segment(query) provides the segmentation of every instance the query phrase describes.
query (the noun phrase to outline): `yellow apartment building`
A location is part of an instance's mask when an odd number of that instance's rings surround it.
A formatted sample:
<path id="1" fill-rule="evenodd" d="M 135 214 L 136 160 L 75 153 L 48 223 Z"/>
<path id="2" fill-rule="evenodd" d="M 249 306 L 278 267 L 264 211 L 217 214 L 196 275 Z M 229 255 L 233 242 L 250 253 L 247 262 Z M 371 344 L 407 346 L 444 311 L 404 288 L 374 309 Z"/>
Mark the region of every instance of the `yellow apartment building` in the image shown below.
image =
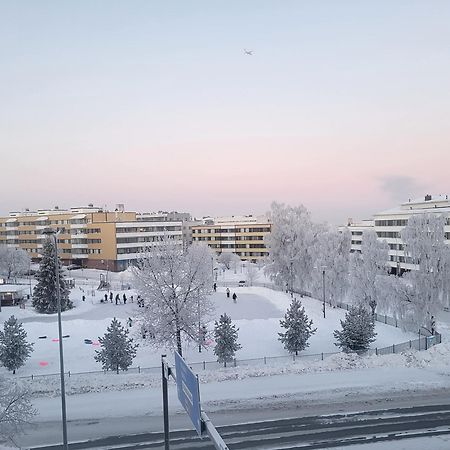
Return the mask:
<path id="1" fill-rule="evenodd" d="M 193 242 L 204 242 L 219 255 L 224 252 L 231 252 L 236 254 L 243 260 L 252 262 L 256 262 L 268 256 L 268 251 L 263 240 L 271 231 L 271 224 L 270 219 L 264 216 L 232 216 L 209 219 L 205 219 L 204 224 L 200 225 L 196 225 L 192 227 L 192 236 Z"/>
<path id="2" fill-rule="evenodd" d="M 20 247 L 29 253 L 33 261 L 38 261 L 41 256 L 40 252 L 46 237 L 42 231 L 46 228 L 53 228 L 58 230 L 58 244 L 60 257 L 64 264 L 77 264 L 86 268 L 107 269 L 113 271 L 123 270 L 138 257 L 139 252 L 164 236 L 170 236 L 183 242 L 183 220 L 189 215 L 185 213 L 147 213 L 141 214 L 124 210 L 123 205 L 118 205 L 114 211 L 108 211 L 90 204 L 86 207 L 76 207 L 65 210 L 56 207 L 50 210 L 12 212 L 6 217 L 0 217 L 0 245 L 7 245 L 11 247 Z"/>

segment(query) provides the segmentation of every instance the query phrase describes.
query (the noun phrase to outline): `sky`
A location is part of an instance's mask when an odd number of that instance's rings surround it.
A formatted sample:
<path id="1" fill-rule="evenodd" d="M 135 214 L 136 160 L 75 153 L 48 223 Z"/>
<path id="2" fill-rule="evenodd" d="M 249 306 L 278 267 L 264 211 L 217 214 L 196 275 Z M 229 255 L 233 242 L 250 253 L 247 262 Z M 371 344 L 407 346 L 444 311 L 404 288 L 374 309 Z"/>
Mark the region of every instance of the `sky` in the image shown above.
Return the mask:
<path id="1" fill-rule="evenodd" d="M 427 193 L 450 193 L 450 2 L 445 0 L 309 1 L 231 1 L 142 1 L 136 0 L 0 1 L 0 215 L 15 210 L 78 206 L 90 203 L 111 208 L 122 202 L 128 210 L 150 211 L 167 210 L 190 211 L 194 216 L 263 213 L 269 210 L 272 201 L 306 206 L 316 220 L 340 224 L 350 217 L 361 219 Z"/>

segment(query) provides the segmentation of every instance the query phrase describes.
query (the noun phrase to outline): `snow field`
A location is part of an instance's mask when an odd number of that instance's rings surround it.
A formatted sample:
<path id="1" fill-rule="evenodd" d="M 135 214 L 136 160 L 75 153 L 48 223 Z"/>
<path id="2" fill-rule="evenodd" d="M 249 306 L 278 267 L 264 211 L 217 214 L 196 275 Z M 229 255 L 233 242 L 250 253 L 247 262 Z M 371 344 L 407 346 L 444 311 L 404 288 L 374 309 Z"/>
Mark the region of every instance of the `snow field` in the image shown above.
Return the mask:
<path id="1" fill-rule="evenodd" d="M 237 352 L 237 359 L 248 359 L 289 355 L 278 340 L 279 322 L 290 302 L 290 297 L 284 293 L 260 287 L 250 287 L 234 288 L 239 297 L 235 305 L 230 298 L 226 298 L 225 289 L 219 287 L 217 292 L 211 295 L 216 308 L 215 320 L 225 311 L 230 316 L 239 329 L 239 341 L 243 348 Z M 75 373 L 101 370 L 100 364 L 94 361 L 94 354 L 99 336 L 103 336 L 113 317 L 119 318 L 124 326 L 128 317 L 134 318 L 139 312 L 136 302 L 131 303 L 130 297 L 137 294 L 132 290 L 118 291 L 121 298 L 124 291 L 128 299 L 127 304 L 99 303 L 104 294 L 98 290 L 95 297 L 87 296 L 85 302 L 81 301 L 82 292 L 77 287 L 70 293 L 76 307 L 63 313 L 63 334 L 71 336 L 64 339 L 64 348 L 65 370 Z M 29 341 L 34 342 L 34 351 L 24 367 L 18 370 L 17 375 L 24 376 L 57 373 L 59 369 L 57 322 L 56 315 L 37 315 L 31 307 L 24 310 L 14 308 L 4 308 L 0 316 L 2 320 L 17 312 L 21 315 Z M 327 308 L 327 318 L 323 318 L 321 302 L 307 297 L 301 299 L 307 313 L 318 330 L 310 339 L 310 345 L 301 355 L 339 352 L 334 343 L 333 331 L 339 327 L 339 321 L 345 317 L 345 311 L 335 308 Z M 139 331 L 136 323 L 130 330 L 140 344 L 132 367 L 159 367 L 161 353 L 172 354 L 171 349 L 155 349 L 139 340 Z M 374 347 L 383 347 L 415 338 L 416 336 L 393 327 L 377 323 L 376 330 L 378 334 Z M 210 347 L 199 353 L 195 344 L 185 345 L 184 356 L 189 362 L 215 361 L 213 350 L 213 342 L 209 339 Z M 85 344 L 84 339 L 91 339 L 94 344 Z M 210 332 L 213 327 L 213 320 L 208 326 Z M 5 372 L 4 368 L 0 368 L 0 373 Z M 47 335 L 45 339 L 38 338 Z"/>

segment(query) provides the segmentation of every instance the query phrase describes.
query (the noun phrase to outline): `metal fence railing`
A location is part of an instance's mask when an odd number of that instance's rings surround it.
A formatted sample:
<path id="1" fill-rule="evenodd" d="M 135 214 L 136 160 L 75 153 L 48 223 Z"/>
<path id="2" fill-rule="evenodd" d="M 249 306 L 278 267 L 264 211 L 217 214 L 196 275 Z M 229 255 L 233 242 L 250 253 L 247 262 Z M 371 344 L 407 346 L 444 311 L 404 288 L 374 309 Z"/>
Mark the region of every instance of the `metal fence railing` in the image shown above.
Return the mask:
<path id="1" fill-rule="evenodd" d="M 255 367 L 284 365 L 301 361 L 305 361 L 314 362 L 321 361 L 333 355 L 343 354 L 340 352 L 324 352 L 316 354 L 303 354 L 297 355 L 265 356 L 257 358 L 245 359 L 233 359 L 225 364 L 212 361 L 188 362 L 188 365 L 195 371 L 217 370 L 226 367 Z M 420 351 L 427 350 L 437 344 L 441 343 L 441 335 L 437 333 L 432 336 L 425 336 L 415 339 L 381 348 L 373 348 L 359 354 L 363 356 L 395 354 L 410 350 L 415 350 Z M 131 367 L 125 372 L 120 372 L 127 374 L 142 374 L 142 373 L 159 375 L 161 371 L 161 366 L 147 367 L 141 367 Z M 115 371 L 108 371 L 103 370 L 99 371 L 73 372 L 69 371 L 65 373 L 69 379 L 81 376 L 97 375 L 114 376 Z M 59 373 L 53 373 L 49 374 L 45 374 L 22 376 L 18 378 L 32 380 L 54 377 L 59 377 Z"/>

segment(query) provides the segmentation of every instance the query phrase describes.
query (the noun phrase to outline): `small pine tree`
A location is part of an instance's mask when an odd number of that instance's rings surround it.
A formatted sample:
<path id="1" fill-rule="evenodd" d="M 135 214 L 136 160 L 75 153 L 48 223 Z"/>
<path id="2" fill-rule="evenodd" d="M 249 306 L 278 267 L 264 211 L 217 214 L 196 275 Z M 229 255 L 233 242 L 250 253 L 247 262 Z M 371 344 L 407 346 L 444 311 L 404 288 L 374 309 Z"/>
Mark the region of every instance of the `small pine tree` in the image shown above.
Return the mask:
<path id="1" fill-rule="evenodd" d="M 374 331 L 375 325 L 371 315 L 362 304 L 357 306 L 354 306 L 346 313 L 345 320 L 341 322 L 342 331 L 334 330 L 334 336 L 338 342 L 334 344 L 341 348 L 345 352 L 363 352 L 369 349 L 371 343 L 375 341 L 376 332 Z"/>
<path id="2" fill-rule="evenodd" d="M 32 304 L 38 313 L 52 314 L 57 312 L 57 289 L 55 271 L 55 248 L 51 240 L 47 239 L 43 245 L 42 256 L 36 278 L 38 282 L 33 291 L 33 300 Z M 74 306 L 69 298 L 69 292 L 62 271 L 61 263 L 58 258 L 59 272 L 60 295 L 61 301 L 61 312 L 70 309 Z"/>
<path id="3" fill-rule="evenodd" d="M 233 360 L 236 351 L 240 349 L 241 345 L 237 343 L 238 335 L 238 330 L 233 323 L 232 325 L 231 319 L 226 313 L 220 316 L 219 322 L 215 321 L 214 336 L 216 343 L 214 350 L 214 353 L 217 357 L 217 361 L 225 364 Z"/>
<path id="4" fill-rule="evenodd" d="M 300 301 L 295 298 L 292 301 L 290 306 L 285 315 L 284 320 L 280 320 L 280 325 L 287 330 L 283 333 L 279 333 L 279 339 L 284 345 L 285 349 L 291 353 L 298 355 L 298 352 L 303 350 L 309 346 L 308 340 L 317 330 L 317 328 L 312 328 L 313 321 L 308 318 L 305 312 L 305 310 Z"/>
<path id="5" fill-rule="evenodd" d="M 28 358 L 33 350 L 33 344 L 26 342 L 27 334 L 22 325 L 13 315 L 4 323 L 4 330 L 0 332 L 0 363 L 15 374 L 16 369 L 20 368 Z"/>
<path id="6" fill-rule="evenodd" d="M 123 327 L 119 321 L 114 317 L 103 338 L 99 338 L 99 342 L 101 346 L 101 350 L 96 350 L 95 361 L 100 362 L 104 370 L 114 370 L 119 374 L 119 369 L 123 370 L 127 370 L 136 355 L 136 351 L 138 344 L 133 344 L 133 339 L 128 337 L 129 330 Z"/>

